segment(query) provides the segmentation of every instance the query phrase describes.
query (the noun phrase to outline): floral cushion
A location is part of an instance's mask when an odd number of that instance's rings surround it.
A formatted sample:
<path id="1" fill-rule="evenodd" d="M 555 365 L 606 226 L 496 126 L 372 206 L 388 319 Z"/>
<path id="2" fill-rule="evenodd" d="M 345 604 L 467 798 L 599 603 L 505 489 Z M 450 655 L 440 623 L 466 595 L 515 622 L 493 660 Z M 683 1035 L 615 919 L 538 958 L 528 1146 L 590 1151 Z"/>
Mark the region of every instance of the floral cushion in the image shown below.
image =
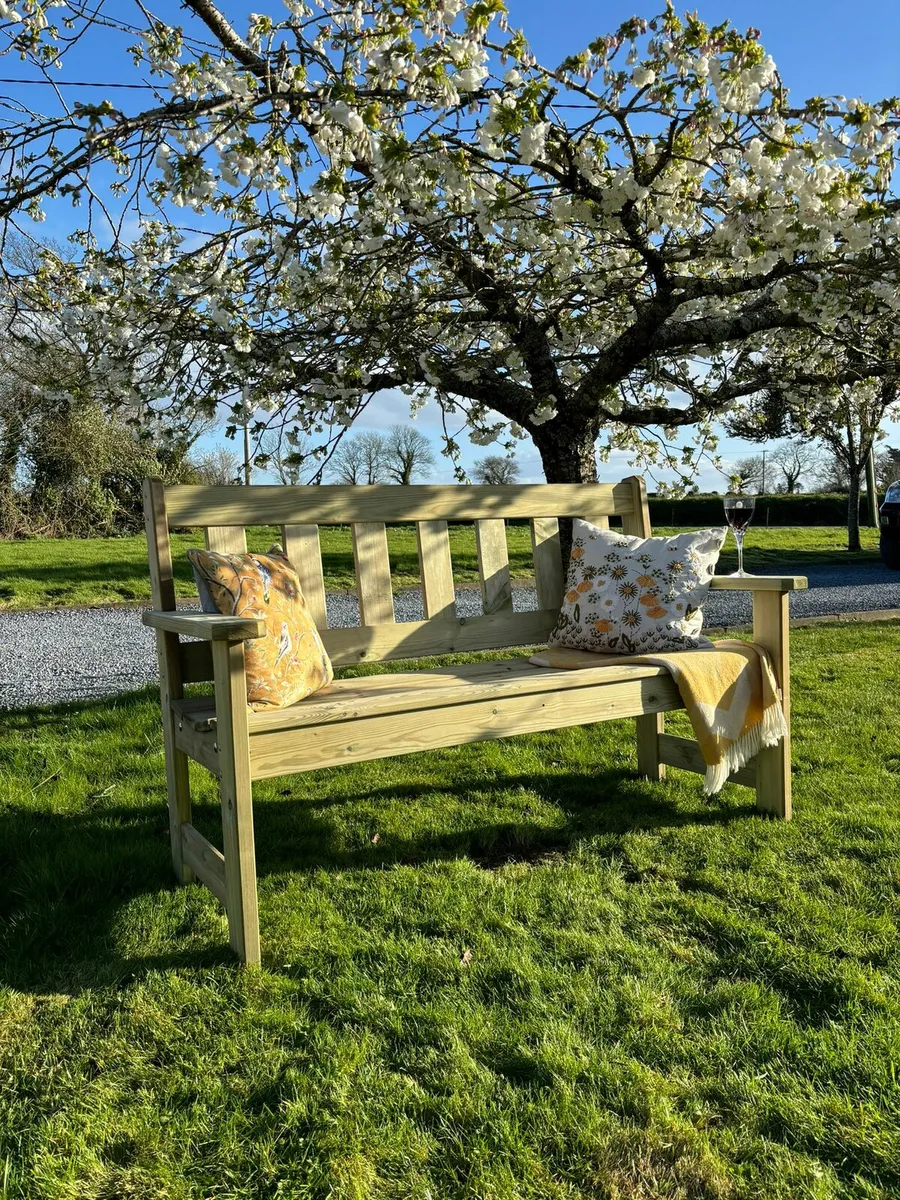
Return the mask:
<path id="1" fill-rule="evenodd" d="M 333 678 L 333 669 L 302 593 L 297 573 L 278 547 L 273 546 L 267 554 L 224 554 L 198 549 L 188 551 L 204 612 L 263 618 L 266 624 L 266 635 L 245 641 L 245 659 L 249 705 L 255 709 L 281 708 L 294 704 L 329 684 Z"/>
<path id="2" fill-rule="evenodd" d="M 701 633 L 702 607 L 727 530 L 723 527 L 668 537 L 639 538 L 601 529 L 578 518 L 573 523 L 573 540 L 564 601 L 549 643 L 597 652 L 630 654 L 693 648 L 712 644 Z"/>

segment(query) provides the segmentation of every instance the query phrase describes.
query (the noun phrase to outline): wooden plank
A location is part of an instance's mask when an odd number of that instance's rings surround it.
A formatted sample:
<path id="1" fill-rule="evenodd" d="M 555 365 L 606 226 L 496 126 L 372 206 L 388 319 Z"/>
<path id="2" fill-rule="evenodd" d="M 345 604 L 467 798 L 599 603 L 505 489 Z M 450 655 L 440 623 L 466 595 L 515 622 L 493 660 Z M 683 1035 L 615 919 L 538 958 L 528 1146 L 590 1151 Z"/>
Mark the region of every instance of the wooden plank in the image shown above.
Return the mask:
<path id="1" fill-rule="evenodd" d="M 665 778 L 665 765 L 661 759 L 659 739 L 664 730 L 664 715 L 660 713 L 638 716 L 636 720 L 636 745 L 639 774 L 646 779 L 659 782 Z"/>
<path id="2" fill-rule="evenodd" d="M 352 525 L 352 538 L 361 626 L 389 624 L 395 621 L 393 602 L 391 573 L 385 524 L 380 522 L 357 522 Z"/>
<path id="3" fill-rule="evenodd" d="M 424 607 L 426 618 L 456 617 L 456 604 L 447 521 L 418 521 L 416 528 Z"/>
<path id="4" fill-rule="evenodd" d="M 226 899 L 230 944 L 242 961 L 248 964 L 259 964 L 260 958 L 255 853 L 248 727 L 248 712 L 243 643 L 212 642 L 215 681 L 220 800 L 221 804 L 225 866 Z"/>
<path id="5" fill-rule="evenodd" d="M 178 613 L 147 610 L 142 613 L 142 623 L 147 626 L 185 636 L 211 641 L 240 641 L 264 636 L 266 632 L 265 621 L 261 618 L 245 617 L 200 613 Z"/>
<path id="6" fill-rule="evenodd" d="M 544 643 L 558 620 L 558 610 L 542 610 L 514 614 L 506 612 L 453 620 L 441 618 L 425 621 L 327 630 L 323 632 L 323 642 L 334 666 L 354 665 L 362 662 L 398 660 L 539 644 Z"/>
<path id="7" fill-rule="evenodd" d="M 497 614 L 454 619 L 446 618 L 373 626 L 328 629 L 321 631 L 324 645 L 335 667 L 355 665 L 364 662 L 391 661 L 541 644 L 545 643 L 558 618 L 558 610 L 550 609 L 515 613 L 504 612 Z M 212 678 L 212 661 L 209 642 L 181 643 L 179 650 L 184 683 L 209 682 Z"/>
<path id="8" fill-rule="evenodd" d="M 283 709 L 254 712 L 247 719 L 251 739 L 259 733 L 355 719 L 384 712 L 417 712 L 485 699 L 504 700 L 507 696 L 539 693 L 545 694 L 644 678 L 661 678 L 668 674 L 663 666 L 607 663 L 591 669 L 555 670 L 537 667 L 524 658 L 510 660 L 479 662 L 413 672 L 396 672 L 340 680 L 298 704 Z M 201 732 L 215 727 L 215 705 L 210 696 L 185 699 L 177 708 L 179 719 Z"/>
<path id="9" fill-rule="evenodd" d="M 501 519 L 477 520 L 475 527 L 477 555 L 484 615 L 513 611 L 512 595 L 505 521 Z"/>
<path id="10" fill-rule="evenodd" d="M 358 720 L 308 727 L 300 737 L 294 730 L 257 734 L 251 738 L 250 753 L 254 779 L 458 745 L 520 734 L 634 716 L 648 712 L 666 711 L 683 707 L 672 678 L 662 676 L 569 690 L 555 694 L 533 694 L 461 704 L 431 710 L 428 721 L 416 720 L 407 713 L 367 716 Z"/>
<path id="11" fill-rule="evenodd" d="M 220 525 L 208 527 L 205 534 L 206 546 L 209 550 L 224 554 L 246 554 L 246 536 L 244 523 L 236 525 Z M 241 490 L 246 490 L 227 488 L 226 491 Z"/>
<path id="12" fill-rule="evenodd" d="M 554 517 L 535 518 L 531 522 L 531 536 L 538 606 L 539 609 L 559 609 L 562 603 L 564 587 L 564 573 L 561 552 L 558 518 Z"/>
<path id="13" fill-rule="evenodd" d="M 622 532 L 629 536 L 644 538 L 651 537 L 651 527 L 649 515 L 649 510 L 644 479 L 640 476 L 631 476 L 621 482 L 631 488 L 632 500 L 630 511 L 622 514 Z"/>
<path id="14" fill-rule="evenodd" d="M 555 516 L 568 517 L 625 514 L 632 510 L 634 492 L 628 482 L 611 484 L 555 484 L 492 486 L 418 485 L 406 487 L 378 485 L 298 486 L 205 487 L 189 485 L 166 488 L 168 526 L 194 525 L 199 526 L 249 524 L 345 524 L 361 521 L 469 520 L 495 518 Z"/>
<path id="15" fill-rule="evenodd" d="M 805 590 L 808 585 L 807 577 L 797 576 L 713 576 L 710 582 L 710 590 L 766 592 L 785 593 L 796 590 Z"/>
<path id="16" fill-rule="evenodd" d="M 199 683 L 211 681 L 213 677 L 212 660 L 210 644 L 206 642 L 181 643 L 178 647 L 183 683 Z"/>
<path id="17" fill-rule="evenodd" d="M 176 743 L 180 751 L 203 766 L 218 778 L 220 771 L 220 766 L 215 729 L 209 729 L 205 731 L 196 729 L 190 719 L 182 719 L 178 724 L 175 735 Z"/>
<path id="18" fill-rule="evenodd" d="M 693 739 L 662 733 L 659 737 L 660 758 L 662 763 L 700 774 L 705 776 L 707 768 L 698 744 Z M 753 788 L 756 786 L 756 761 L 755 758 L 729 777 L 729 782 L 736 783 Z"/>
<path id="19" fill-rule="evenodd" d="M 776 746 L 760 750 L 757 756 L 756 808 L 787 820 L 791 817 L 790 665 L 789 658 L 789 595 L 774 590 L 753 592 L 753 640 L 768 652 L 777 684 L 780 689 L 783 709 L 789 732 Z"/>
<path id="20" fill-rule="evenodd" d="M 222 904 L 227 906 L 227 895 L 225 875 L 225 861 L 222 853 L 197 831 L 193 825 L 188 823 L 182 826 L 183 851 L 185 860 L 190 866 L 197 878 L 209 888 Z"/>
<path id="21" fill-rule="evenodd" d="M 191 882 L 193 874 L 183 855 L 181 829 L 191 818 L 191 799 L 187 756 L 176 745 L 175 724 L 172 703 L 183 696 L 182 660 L 178 636 L 160 629 L 156 635 L 157 657 L 160 681 L 160 696 L 172 864 L 176 877 L 182 883 Z M 176 605 L 164 488 L 159 479 L 146 479 L 143 488 L 144 510 L 152 598 L 155 607 L 160 610 L 174 610 Z"/>
<path id="22" fill-rule="evenodd" d="M 327 628 L 327 609 L 318 525 L 313 524 L 283 525 L 282 534 L 285 554 L 298 573 L 302 591 L 315 624 L 320 631 Z"/>

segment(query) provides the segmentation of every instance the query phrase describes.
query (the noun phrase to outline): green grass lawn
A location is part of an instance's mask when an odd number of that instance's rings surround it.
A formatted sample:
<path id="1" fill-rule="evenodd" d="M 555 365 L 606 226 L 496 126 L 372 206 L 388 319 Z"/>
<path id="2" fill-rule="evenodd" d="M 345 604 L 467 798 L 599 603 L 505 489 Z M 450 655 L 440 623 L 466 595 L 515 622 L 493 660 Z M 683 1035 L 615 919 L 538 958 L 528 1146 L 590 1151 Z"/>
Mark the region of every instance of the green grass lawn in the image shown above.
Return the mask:
<path id="1" fill-rule="evenodd" d="M 0 541 L 0 608 L 30 608 L 140 601 L 150 598 L 145 539 L 141 536 L 116 539 L 38 539 L 18 542 Z M 798 571 L 811 562 L 852 562 L 877 560 L 877 530 L 863 529 L 863 552 L 852 556 L 845 549 L 846 531 L 837 527 L 751 528 L 747 537 L 746 566 L 751 570 L 764 571 L 768 565 L 790 566 Z M 323 527 L 321 537 L 326 586 L 334 590 L 354 587 L 353 560 L 348 528 Z M 389 542 L 395 583 L 398 587 L 419 585 L 415 531 L 410 525 L 391 528 Z M 457 583 L 478 583 L 474 535 L 471 525 L 451 528 L 451 547 Z M 512 578 L 527 580 L 533 573 L 528 526 L 512 526 L 507 530 Z M 202 544 L 201 533 L 173 536 L 173 551 L 178 596 L 196 596 L 185 552 L 189 547 Z M 276 530 L 251 526 L 247 539 L 250 550 L 266 550 L 276 535 Z M 719 565 L 723 571 L 733 571 L 737 565 L 731 537 Z M 661 529 L 656 532 L 673 533 L 674 529 Z"/>
<path id="2" fill-rule="evenodd" d="M 0 751 L 0 1196 L 44 1200 L 201 1200 L 327 1198 L 338 1200 L 659 1200 L 894 1200 L 900 1181 L 900 625 L 801 628 L 794 635 L 795 822 L 787 825 L 753 815 L 751 793 L 733 786 L 707 806 L 698 777 L 673 771 L 666 785 L 637 782 L 630 721 L 345 767 L 257 785 L 257 834 L 264 969 L 241 971 L 227 954 L 224 915 L 203 887 L 175 888 L 170 875 L 158 711 L 149 692 L 77 708 L 4 715 Z M 197 771 L 197 823 L 212 837 L 218 820 L 210 777 Z"/>

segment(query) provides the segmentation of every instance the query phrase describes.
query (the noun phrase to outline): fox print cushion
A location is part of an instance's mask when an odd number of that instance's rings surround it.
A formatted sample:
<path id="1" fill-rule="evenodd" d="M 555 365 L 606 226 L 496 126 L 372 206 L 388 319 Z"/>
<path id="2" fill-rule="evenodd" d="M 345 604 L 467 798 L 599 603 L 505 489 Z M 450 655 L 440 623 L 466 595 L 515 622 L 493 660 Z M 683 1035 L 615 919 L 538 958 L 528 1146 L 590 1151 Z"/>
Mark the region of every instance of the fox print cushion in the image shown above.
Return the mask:
<path id="1" fill-rule="evenodd" d="M 277 546 L 265 554 L 223 554 L 196 548 L 188 551 L 204 612 L 261 618 L 265 621 L 266 635 L 245 641 L 245 658 L 249 704 L 254 710 L 280 708 L 294 704 L 329 684 L 333 678 L 332 666 L 302 593 L 297 573 Z"/>
<path id="2" fill-rule="evenodd" d="M 667 537 L 638 538 L 602 529 L 578 518 L 573 521 L 573 540 L 564 601 L 549 643 L 604 653 L 636 654 L 694 648 L 712 644 L 701 633 L 703 616 L 701 611 L 726 533 L 725 527 Z"/>

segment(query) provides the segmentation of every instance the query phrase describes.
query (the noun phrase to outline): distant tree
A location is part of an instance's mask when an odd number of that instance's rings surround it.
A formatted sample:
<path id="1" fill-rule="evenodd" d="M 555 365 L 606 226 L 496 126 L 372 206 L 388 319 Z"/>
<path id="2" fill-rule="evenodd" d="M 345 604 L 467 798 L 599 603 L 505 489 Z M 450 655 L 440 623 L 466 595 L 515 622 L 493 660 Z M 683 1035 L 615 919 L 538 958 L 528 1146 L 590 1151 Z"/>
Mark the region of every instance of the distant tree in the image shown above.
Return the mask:
<path id="1" fill-rule="evenodd" d="M 217 446 L 210 450 L 196 453 L 191 457 L 190 464 L 196 482 L 209 486 L 228 486 L 240 482 L 243 461 L 237 453 L 223 446 Z"/>
<path id="2" fill-rule="evenodd" d="M 370 485 L 385 481 L 387 477 L 387 459 L 390 452 L 386 438 L 374 432 L 370 431 L 353 436 L 342 438 L 328 462 L 327 472 L 338 482 L 351 485 L 365 484 Z"/>
<path id="3" fill-rule="evenodd" d="M 800 483 L 803 478 L 810 475 L 819 468 L 821 457 L 814 442 L 803 438 L 795 438 L 780 444 L 768 459 L 782 479 L 777 489 L 791 495 L 800 490 Z"/>
<path id="4" fill-rule="evenodd" d="M 391 427 L 384 440 L 385 452 L 384 469 L 389 482 L 401 485 L 408 485 L 418 476 L 425 474 L 428 469 L 434 466 L 436 461 L 430 443 L 420 431 L 409 425 L 398 424 Z"/>
<path id="5" fill-rule="evenodd" d="M 518 463 L 512 458 L 500 455 L 489 455 L 475 462 L 472 472 L 472 476 L 477 483 L 493 486 L 499 486 L 513 484 L 519 480 L 520 470 Z"/>

